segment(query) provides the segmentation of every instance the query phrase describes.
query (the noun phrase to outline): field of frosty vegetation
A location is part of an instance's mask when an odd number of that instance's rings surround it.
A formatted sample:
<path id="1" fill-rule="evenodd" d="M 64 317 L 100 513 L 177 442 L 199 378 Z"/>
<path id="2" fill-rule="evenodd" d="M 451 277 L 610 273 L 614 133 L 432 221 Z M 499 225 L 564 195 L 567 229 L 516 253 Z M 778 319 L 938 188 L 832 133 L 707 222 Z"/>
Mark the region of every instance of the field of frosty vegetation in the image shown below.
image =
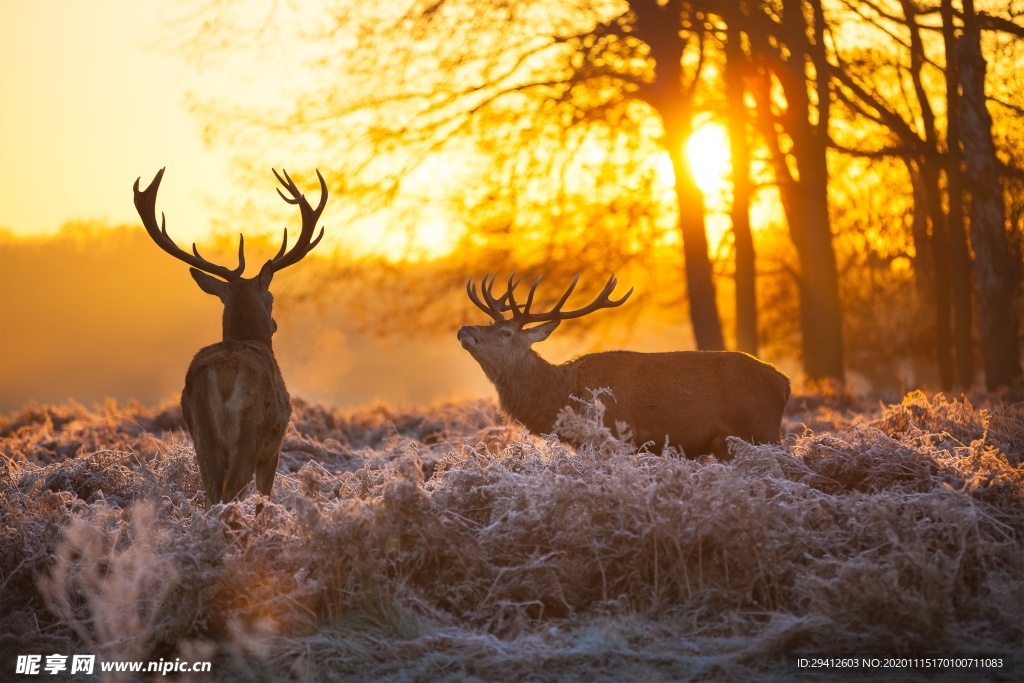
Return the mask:
<path id="1" fill-rule="evenodd" d="M 731 463 L 689 460 L 628 445 L 600 426 L 598 401 L 562 415 L 561 433 L 587 435 L 592 444 L 578 450 L 508 424 L 491 401 L 452 403 L 414 412 L 377 407 L 342 412 L 296 400 L 272 500 L 256 513 L 257 496 L 208 509 L 191 445 L 177 406 L 47 406 L 0 418 L 0 679 L 13 680 L 17 654 L 89 653 L 106 660 L 211 660 L 213 672 L 177 680 L 616 681 L 736 680 L 743 681 L 832 680 L 828 675 L 793 673 L 786 657 L 801 653 L 994 653 L 1015 659 L 1015 674 L 971 675 L 970 680 L 1020 680 L 1024 659 L 1024 406 L 981 396 L 954 400 L 914 393 L 895 405 L 868 404 L 831 394 L 792 397 L 782 446 L 753 446 L 734 440 Z M 934 672 L 880 677 L 884 680 L 965 680 L 962 673 Z M 66 676 L 36 675 L 33 680 L 77 680 Z"/>

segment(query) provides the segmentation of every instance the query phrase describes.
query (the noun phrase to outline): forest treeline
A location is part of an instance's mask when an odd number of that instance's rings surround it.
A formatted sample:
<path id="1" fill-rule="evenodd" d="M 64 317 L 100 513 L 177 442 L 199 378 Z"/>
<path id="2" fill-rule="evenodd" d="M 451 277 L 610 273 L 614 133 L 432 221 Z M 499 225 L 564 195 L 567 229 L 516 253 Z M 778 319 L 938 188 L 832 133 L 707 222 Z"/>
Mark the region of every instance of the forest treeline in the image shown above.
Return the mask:
<path id="1" fill-rule="evenodd" d="M 906 358 L 943 389 L 972 386 L 983 372 L 988 389 L 1020 384 L 1024 211 L 1024 21 L 1012 3 L 969 0 L 624 0 L 600 2 L 417 0 L 406 3 L 331 2 L 317 25 L 305 31 L 311 78 L 297 91 L 291 111 L 279 115 L 220 100 L 197 104 L 212 140 L 235 145 L 252 174 L 265 175 L 265 149 L 297 134 L 354 215 L 383 212 L 393 228 L 414 231 L 444 201 L 452 279 L 487 270 L 561 278 L 580 270 L 594 272 L 593 287 L 616 269 L 658 270 L 664 286 L 663 303 L 687 309 L 697 348 L 759 352 L 782 345 L 798 349 L 807 379 L 842 381 L 845 371 L 890 358 Z M 262 22 L 218 8 L 216 16 L 199 14 L 204 32 L 183 32 L 197 64 L 225 51 L 243 52 L 273 38 L 274 14 Z M 706 197 L 684 152 L 685 140 L 707 121 L 721 121 L 728 129 L 733 176 L 720 197 Z M 727 216 L 725 238 L 713 244 L 707 226 Z M 409 309 L 423 311 L 424 299 L 410 296 Z"/>

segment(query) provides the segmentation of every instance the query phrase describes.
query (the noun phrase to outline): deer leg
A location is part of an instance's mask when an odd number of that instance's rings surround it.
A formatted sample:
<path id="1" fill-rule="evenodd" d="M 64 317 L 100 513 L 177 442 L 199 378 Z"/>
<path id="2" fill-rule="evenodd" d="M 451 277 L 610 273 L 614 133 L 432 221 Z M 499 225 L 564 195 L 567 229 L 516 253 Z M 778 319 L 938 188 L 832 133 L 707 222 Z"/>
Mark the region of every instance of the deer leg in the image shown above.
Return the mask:
<path id="1" fill-rule="evenodd" d="M 194 447 L 204 488 L 210 505 L 215 505 L 221 501 L 224 490 L 224 478 L 227 455 L 222 443 L 217 440 L 207 443 L 202 439 L 194 439 Z"/>
<path id="2" fill-rule="evenodd" d="M 229 473 L 225 481 L 224 491 L 222 497 L 222 502 L 229 502 L 237 498 L 238 496 L 247 485 L 251 479 L 252 473 L 242 471 L 246 468 L 236 468 Z"/>
<path id="3" fill-rule="evenodd" d="M 223 499 L 226 502 L 235 499 L 248 484 L 252 478 L 255 467 L 254 460 L 256 456 L 258 445 L 252 435 L 243 433 L 230 448 L 230 452 Z"/>
<path id="4" fill-rule="evenodd" d="M 202 411 L 198 417 L 191 409 L 197 400 L 189 391 L 188 379 L 181 400 L 183 417 L 193 442 L 193 447 L 208 502 L 212 506 L 221 502 L 224 489 L 224 478 L 228 455 L 223 441 L 219 436 L 217 425 L 209 420 L 206 413 Z"/>
<path id="5" fill-rule="evenodd" d="M 256 468 L 256 487 L 259 492 L 269 498 L 271 494 L 272 489 L 277 470 L 279 459 L 279 450 L 274 450 L 271 456 L 258 462 Z"/>

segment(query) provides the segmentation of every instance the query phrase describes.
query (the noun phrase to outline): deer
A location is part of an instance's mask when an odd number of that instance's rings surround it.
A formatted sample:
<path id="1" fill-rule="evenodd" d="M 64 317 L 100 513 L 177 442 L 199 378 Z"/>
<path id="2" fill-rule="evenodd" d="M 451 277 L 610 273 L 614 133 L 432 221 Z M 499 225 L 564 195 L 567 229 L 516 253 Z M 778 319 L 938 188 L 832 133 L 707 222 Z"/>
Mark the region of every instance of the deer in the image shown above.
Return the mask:
<path id="1" fill-rule="evenodd" d="M 287 226 L 280 249 L 252 279 L 242 277 L 245 268 L 244 237 L 239 235 L 238 264 L 233 270 L 202 258 L 194 243 L 191 254 L 179 248 L 167 234 L 165 215 L 158 226 L 155 213 L 156 198 L 165 169 L 161 168 L 147 189 L 140 190 L 140 177 L 134 184 L 134 203 L 147 233 L 162 250 L 190 266 L 190 274 L 202 291 L 219 298 L 223 305 L 222 341 L 198 350 L 188 368 L 181 397 L 182 416 L 193 442 L 206 497 L 211 505 L 234 501 L 255 475 L 257 491 L 270 498 L 282 445 L 291 414 L 291 400 L 272 348 L 272 337 L 278 328 L 271 312 L 274 298 L 269 289 L 275 273 L 302 260 L 322 240 L 324 229 L 312 240 L 313 234 L 328 199 L 326 181 L 317 169 L 321 195 L 317 207 L 312 207 L 284 169 L 282 175 L 272 171 L 287 193 L 277 190 L 286 202 L 299 208 L 302 226 L 295 244 L 289 250 Z"/>
<path id="2" fill-rule="evenodd" d="M 650 443 L 670 445 L 689 457 L 713 454 L 719 462 L 731 459 L 726 440 L 732 436 L 759 444 L 780 442 L 782 414 L 790 396 L 790 380 L 771 365 L 745 353 L 729 351 L 681 351 L 650 353 L 627 351 L 609 351 L 586 354 L 559 365 L 548 363 L 531 346 L 546 339 L 563 321 L 581 317 L 598 310 L 622 306 L 633 292 L 633 287 L 619 299 L 611 298 L 617 282 L 613 273 L 594 301 L 576 310 L 562 310 L 580 278 L 579 273 L 549 311 L 531 311 L 540 278 L 533 284 L 523 305 L 517 302 L 514 293 L 519 282 L 512 272 L 505 293 L 498 296 L 492 291 L 497 276 L 483 275 L 479 295 L 472 276 L 465 287 L 472 303 L 493 319 L 489 325 L 462 325 L 457 332 L 458 343 L 475 359 L 497 391 L 502 411 L 537 435 L 553 434 L 558 413 L 587 391 L 610 390 L 612 398 L 605 407 L 604 424 L 614 430 L 617 422 L 626 424 L 637 444 Z"/>

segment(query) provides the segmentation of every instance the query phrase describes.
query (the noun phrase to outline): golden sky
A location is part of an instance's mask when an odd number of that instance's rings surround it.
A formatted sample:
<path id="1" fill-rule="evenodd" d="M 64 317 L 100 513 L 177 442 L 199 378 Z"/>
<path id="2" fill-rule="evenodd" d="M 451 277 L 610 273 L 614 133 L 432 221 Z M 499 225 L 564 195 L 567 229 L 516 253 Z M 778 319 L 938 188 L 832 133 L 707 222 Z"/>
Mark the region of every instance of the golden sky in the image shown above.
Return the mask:
<path id="1" fill-rule="evenodd" d="M 30 402 L 94 401 L 106 396 L 135 397 L 149 404 L 175 396 L 194 351 L 219 339 L 220 307 L 194 287 L 184 265 L 164 255 L 144 236 L 132 200 L 132 183 L 140 176 L 145 187 L 160 167 L 167 167 L 156 210 L 166 212 L 168 231 L 179 245 L 206 240 L 225 207 L 242 208 L 247 191 L 232 165 L 230 144 L 204 147 L 200 119 L 188 110 L 189 93 L 221 93 L 233 99 L 280 102 L 288 83 L 300 77 L 301 52 L 282 43 L 240 65 L 210 60 L 189 64 L 175 44 L 175 36 L 190 35 L 179 21 L 196 12 L 183 0 L 32 0 L 0 0 L 0 228 L 17 236 L 54 235 L 67 222 L 132 226 L 128 232 L 113 231 L 101 241 L 71 231 L 45 243 L 7 244 L 0 276 L 4 326 L 0 326 L 0 414 Z M 410 346 L 403 339 L 385 348 L 378 339 L 356 334 L 336 319 L 295 308 L 276 312 L 282 329 L 274 341 L 293 395 L 342 406 L 377 400 L 424 403 L 450 394 L 491 395 L 490 385 L 454 339 L 454 329 L 465 320 L 452 319 L 452 328 Z M 332 195 L 322 222 L 331 240 L 377 237 L 380 251 L 408 252 L 407 234 L 399 245 L 383 229 L 386 216 L 363 216 L 353 225 L 337 215 L 345 197 Z M 260 194 L 295 221 L 294 211 L 279 202 L 269 166 L 289 168 L 314 203 L 318 193 L 311 173 L 286 145 L 275 147 Z M 447 240 L 449 217 L 440 209 L 421 212 L 411 247 L 429 257 Z M 704 189 L 714 195 L 714 178 L 728 171 L 721 161 L 724 131 L 711 129 L 692 153 L 702 160 Z M 275 216 L 236 227 L 249 238 L 259 234 L 279 237 L 282 224 Z M 561 361 L 582 349 L 556 341 L 545 347 L 545 356 Z M 433 187 L 444 173 L 430 173 L 424 185 Z M 446 294 L 459 301 L 465 296 L 459 288 Z"/>
<path id="2" fill-rule="evenodd" d="M 168 166 L 168 180 L 160 190 L 160 206 L 174 207 L 168 219 L 175 236 L 185 241 L 204 234 L 209 224 L 206 197 L 224 195 L 233 190 L 225 151 L 204 149 L 197 122 L 186 109 L 187 66 L 167 42 L 166 23 L 176 6 L 171 1 L 93 0 L 82 2 L 67 0 L 0 0 L 0 189 L 0 227 L 21 235 L 54 232 L 68 219 L 96 219 L 114 223 L 137 223 L 131 188 L 136 177 L 151 178 L 160 167 Z"/>
<path id="3" fill-rule="evenodd" d="M 243 185 L 231 170 L 229 145 L 203 146 L 201 119 L 187 110 L 188 94 L 222 93 L 231 100 L 263 102 L 270 112 L 286 106 L 287 86 L 301 76 L 301 46 L 286 29 L 276 30 L 271 50 L 243 52 L 244 61 L 232 63 L 220 58 L 191 65 L 181 54 L 180 37 L 195 38 L 196 7 L 180 0 L 89 0 L 38 0 L 31 2 L 0 0 L 0 156 L 0 228 L 22 235 L 53 233 L 70 219 L 134 225 L 139 222 L 132 203 L 131 185 L 140 175 L 145 185 L 162 166 L 168 168 L 156 209 L 166 212 L 169 232 L 180 243 L 207 239 L 224 207 L 243 205 Z M 423 225 L 417 238 L 429 254 L 438 238 L 435 224 L 444 217 L 433 217 Z M 374 233 L 380 238 L 379 250 L 394 248 L 381 226 L 383 217 L 372 217 L 371 224 L 358 231 L 365 238 Z M 268 166 L 286 167 L 302 176 L 308 170 L 286 152 L 281 159 L 268 160 Z M 243 232 L 278 233 L 281 226 L 277 224 L 238 226 Z M 275 184 L 269 170 L 264 194 L 273 201 Z M 329 224 L 339 202 L 335 197 L 323 219 Z M 697 153 L 705 162 L 716 145 L 712 142 Z M 705 183 L 718 173 L 701 173 Z M 719 158 L 725 156 L 719 142 Z"/>

